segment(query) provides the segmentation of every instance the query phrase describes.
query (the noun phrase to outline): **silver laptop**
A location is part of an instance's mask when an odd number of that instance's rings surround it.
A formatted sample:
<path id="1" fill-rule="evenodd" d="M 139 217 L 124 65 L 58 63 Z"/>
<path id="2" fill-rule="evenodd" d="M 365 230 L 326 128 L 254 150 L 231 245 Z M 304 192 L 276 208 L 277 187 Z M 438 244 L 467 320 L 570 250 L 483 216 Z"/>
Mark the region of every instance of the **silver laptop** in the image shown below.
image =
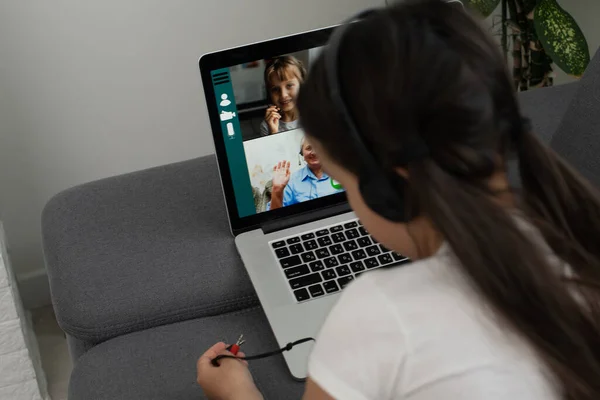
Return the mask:
<path id="1" fill-rule="evenodd" d="M 295 97 L 302 80 L 301 65 L 308 71 L 325 44 L 333 28 L 326 28 L 203 55 L 199 63 L 230 225 L 238 249 L 279 345 L 283 346 L 298 339 L 316 336 L 328 313 L 343 289 L 362 274 L 374 269 L 408 262 L 407 258 L 389 251 L 372 238 L 350 210 L 341 186 L 321 171 L 318 157 L 303 138 L 301 118 L 293 120 Z M 283 354 L 293 378 L 304 379 L 307 374 L 307 363 L 312 344 L 307 342 Z M 269 107 L 282 118 L 267 125 L 264 119 Z M 269 84 L 265 84 L 265 68 L 275 72 L 268 74 Z M 272 183 L 277 170 L 276 189 Z"/>

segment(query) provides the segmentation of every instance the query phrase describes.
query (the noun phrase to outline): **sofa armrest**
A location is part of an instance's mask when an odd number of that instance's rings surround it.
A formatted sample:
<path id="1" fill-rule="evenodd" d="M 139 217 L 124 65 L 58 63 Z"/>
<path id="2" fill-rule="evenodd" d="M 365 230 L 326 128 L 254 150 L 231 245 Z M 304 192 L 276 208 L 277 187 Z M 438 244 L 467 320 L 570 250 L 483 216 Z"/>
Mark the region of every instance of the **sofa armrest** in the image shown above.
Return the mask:
<path id="1" fill-rule="evenodd" d="M 126 333 L 177 321 L 224 313 L 258 304 L 254 290 L 238 255 L 229 229 L 215 156 L 201 158 L 92 182 L 62 192 L 49 201 L 42 214 L 42 230 L 45 259 L 57 318 L 63 330 L 77 339 L 96 342 Z"/>

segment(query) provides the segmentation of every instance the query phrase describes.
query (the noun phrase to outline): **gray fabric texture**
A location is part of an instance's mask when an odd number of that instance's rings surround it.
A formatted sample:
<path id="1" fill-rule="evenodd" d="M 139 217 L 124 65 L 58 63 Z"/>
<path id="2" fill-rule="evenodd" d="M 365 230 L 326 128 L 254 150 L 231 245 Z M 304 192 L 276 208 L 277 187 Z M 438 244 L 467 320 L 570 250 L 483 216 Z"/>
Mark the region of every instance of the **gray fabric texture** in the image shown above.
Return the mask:
<path id="1" fill-rule="evenodd" d="M 519 101 L 521 105 L 522 114 L 531 120 L 533 131 L 547 144 L 549 144 L 561 121 L 563 116 L 578 88 L 578 82 L 547 88 L 539 88 L 519 93 Z"/>
<path id="2" fill-rule="evenodd" d="M 71 335 L 84 341 L 99 342 L 122 334 L 168 323 L 241 309 L 258 304 L 255 293 L 235 248 L 234 241 L 229 229 L 215 156 L 201 158 L 101 180 L 72 188 L 52 198 L 43 211 L 42 229 L 45 258 L 56 315 L 61 328 Z"/>
<path id="3" fill-rule="evenodd" d="M 66 333 L 67 344 L 70 356 L 74 365 L 80 356 L 95 346 L 95 343 L 89 342 L 84 341 L 76 338 Z"/>
<path id="4" fill-rule="evenodd" d="M 68 400 L 181 400 L 204 399 L 203 393 L 196 383 L 196 361 L 208 347 L 220 340 L 235 341 L 240 333 L 244 333 L 247 342 L 242 347 L 248 355 L 271 351 L 278 347 L 262 310 L 258 307 L 217 316 L 176 323 L 118 337 L 98 345 L 79 358 L 71 376 Z M 279 355 L 268 359 L 251 361 L 249 365 L 257 386 L 267 400 L 300 399 L 303 391 L 303 383 L 293 380 L 285 365 L 283 357 Z"/>
<path id="5" fill-rule="evenodd" d="M 551 142 L 551 147 L 556 151 L 587 178 L 595 184 L 600 186 L 600 51 L 598 51 L 590 63 L 584 75 L 580 81 L 578 89 L 572 101 L 569 106 L 559 127 Z"/>

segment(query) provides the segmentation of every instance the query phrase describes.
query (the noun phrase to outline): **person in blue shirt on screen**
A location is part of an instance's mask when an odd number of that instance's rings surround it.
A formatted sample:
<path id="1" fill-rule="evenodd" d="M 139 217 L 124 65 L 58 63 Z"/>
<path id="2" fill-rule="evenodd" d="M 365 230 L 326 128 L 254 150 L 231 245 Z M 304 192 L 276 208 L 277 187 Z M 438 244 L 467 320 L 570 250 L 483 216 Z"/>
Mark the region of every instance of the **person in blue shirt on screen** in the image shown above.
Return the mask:
<path id="1" fill-rule="evenodd" d="M 290 175 L 290 161 L 281 161 L 273 168 L 273 180 L 271 200 L 267 206 L 267 210 L 275 209 L 333 194 L 343 191 L 342 189 L 335 188 L 331 179 L 323 170 L 319 158 L 315 153 L 310 143 L 303 138 L 301 144 L 300 152 L 306 163 L 304 167 Z"/>

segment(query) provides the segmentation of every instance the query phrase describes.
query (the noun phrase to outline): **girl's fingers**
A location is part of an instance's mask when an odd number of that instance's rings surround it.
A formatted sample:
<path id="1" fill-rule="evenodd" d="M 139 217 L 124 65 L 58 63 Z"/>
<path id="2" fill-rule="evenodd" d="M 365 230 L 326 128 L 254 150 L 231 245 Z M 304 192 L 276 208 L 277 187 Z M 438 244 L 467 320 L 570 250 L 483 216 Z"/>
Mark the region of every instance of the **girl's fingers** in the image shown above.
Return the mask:
<path id="1" fill-rule="evenodd" d="M 244 352 L 240 351 L 239 351 L 236 356 L 239 357 L 244 357 L 246 356 Z M 243 363 L 247 366 L 248 366 L 248 362 L 245 360 L 240 360 L 242 359 L 238 360 Z"/>
<path id="2" fill-rule="evenodd" d="M 224 350 L 227 346 L 226 344 L 222 342 L 218 342 L 210 348 L 199 358 L 198 363 L 197 363 L 199 367 L 204 364 L 209 364 L 212 360 L 213 359 Z"/>

